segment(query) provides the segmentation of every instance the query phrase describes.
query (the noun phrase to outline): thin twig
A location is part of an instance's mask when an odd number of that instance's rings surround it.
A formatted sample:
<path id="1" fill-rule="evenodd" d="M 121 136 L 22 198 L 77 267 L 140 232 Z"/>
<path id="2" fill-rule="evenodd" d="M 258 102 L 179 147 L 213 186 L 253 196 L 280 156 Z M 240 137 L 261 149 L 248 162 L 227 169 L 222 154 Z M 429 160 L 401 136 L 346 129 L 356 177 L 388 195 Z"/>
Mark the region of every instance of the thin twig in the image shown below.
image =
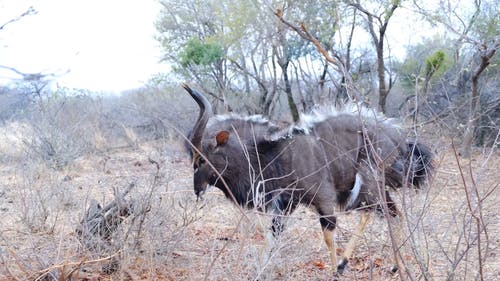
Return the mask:
<path id="1" fill-rule="evenodd" d="M 116 256 L 121 252 L 117 250 L 117 252 L 109 256 L 98 259 L 87 261 L 73 262 L 63 263 L 57 264 L 37 272 L 36 275 L 39 276 L 34 279 L 34 281 L 42 280 L 42 278 L 44 278 L 47 273 L 53 270 L 63 268 L 68 266 L 72 266 L 81 267 L 81 266 L 91 264 L 98 263 L 110 260 Z"/>
<path id="2" fill-rule="evenodd" d="M 470 191 L 468 190 L 466 181 L 464 173 L 460 163 L 459 157 L 454 142 L 453 138 L 451 144 L 460 175 L 466 197 L 467 206 L 471 216 L 473 217 L 476 223 L 477 239 L 478 260 L 479 264 L 479 269 L 480 277 L 482 281 L 484 280 L 484 276 L 482 260 L 481 240 L 482 224 L 482 218 L 478 217 L 472 206 L 470 195 Z M 481 208 L 481 202 L 479 202 L 479 208 Z"/>

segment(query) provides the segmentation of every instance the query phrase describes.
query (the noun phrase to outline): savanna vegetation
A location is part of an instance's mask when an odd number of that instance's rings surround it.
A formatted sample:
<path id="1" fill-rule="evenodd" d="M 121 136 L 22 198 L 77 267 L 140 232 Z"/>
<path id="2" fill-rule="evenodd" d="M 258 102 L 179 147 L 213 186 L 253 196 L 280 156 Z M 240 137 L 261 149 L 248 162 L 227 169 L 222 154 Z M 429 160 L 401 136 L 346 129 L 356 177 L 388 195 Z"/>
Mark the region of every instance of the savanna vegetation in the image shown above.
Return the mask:
<path id="1" fill-rule="evenodd" d="M 186 137 L 198 114 L 198 107 L 181 88 L 180 83 L 185 82 L 207 94 L 217 113 L 261 114 L 277 122 L 287 123 L 300 120 L 300 114 L 324 105 L 339 106 L 348 102 L 360 102 L 398 120 L 415 137 L 429 145 L 436 154 L 434 181 L 421 191 L 402 190 L 396 196 L 405 218 L 405 244 L 395 249 L 388 240 L 386 218 L 375 218 L 364 235 L 341 280 L 498 280 L 500 276 L 500 214 L 499 170 L 500 106 L 500 16 L 496 0 L 416 1 L 405 0 L 283 1 L 182 1 L 158 0 L 161 5 L 155 24 L 164 62 L 172 66 L 172 72 L 155 74 L 142 88 L 130 90 L 117 95 L 57 87 L 56 76 L 45 73 L 22 73 L 13 66 L 0 66 L 20 74 L 21 78 L 0 88 L 0 280 L 328 280 L 332 278 L 328 255 L 318 223 L 318 215 L 303 206 L 288 219 L 286 229 L 269 259 L 263 258 L 266 250 L 265 235 L 271 218 L 254 210 L 243 211 L 235 207 L 217 190 L 211 190 L 204 201 L 197 201 L 192 190 L 192 164 L 185 146 Z M 339 213 L 340 231 L 337 241 L 341 252 L 359 219 L 355 213 Z M 387 272 L 394 251 L 404 256 L 406 271 L 404 276 Z M 408 45 L 398 40 L 412 31 L 401 23 L 409 21 L 426 32 Z M 18 17 L 0 23 L 0 33 L 28 16 L 34 16 L 35 6 Z"/>

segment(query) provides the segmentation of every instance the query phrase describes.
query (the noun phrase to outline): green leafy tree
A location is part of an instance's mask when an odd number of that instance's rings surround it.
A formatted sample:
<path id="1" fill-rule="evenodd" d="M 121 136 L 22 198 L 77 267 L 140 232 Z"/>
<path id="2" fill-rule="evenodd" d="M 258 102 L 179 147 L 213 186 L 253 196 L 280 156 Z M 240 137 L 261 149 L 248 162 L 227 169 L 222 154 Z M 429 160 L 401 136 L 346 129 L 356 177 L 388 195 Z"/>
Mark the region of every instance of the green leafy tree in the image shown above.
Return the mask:
<path id="1" fill-rule="evenodd" d="M 454 43 L 449 39 L 439 36 L 434 36 L 429 38 L 425 38 L 422 43 L 409 46 L 406 52 L 406 57 L 403 63 L 398 67 L 398 71 L 402 85 L 412 93 L 415 93 L 415 87 L 420 87 L 423 81 L 428 84 L 427 87 L 431 86 L 432 82 L 441 78 L 454 64 L 454 53 L 453 49 Z"/>
<path id="2" fill-rule="evenodd" d="M 425 61 L 424 80 L 424 86 L 423 91 L 424 95 L 426 95 L 428 91 L 428 89 L 431 79 L 432 78 L 438 74 L 436 73 L 444 73 L 445 68 L 444 65 L 446 60 L 446 56 L 444 51 L 442 50 L 438 50 L 430 56 L 427 57 Z"/>
<path id="3" fill-rule="evenodd" d="M 223 49 L 219 44 L 215 43 L 202 43 L 198 38 L 194 38 L 189 40 L 184 48 L 180 54 L 180 64 L 185 68 L 191 65 L 200 65 L 205 66 L 213 64 L 223 59 L 224 53 Z"/>
<path id="4" fill-rule="evenodd" d="M 205 1 L 191 0 L 185 1 L 159 0 L 162 7 L 156 26 L 158 33 L 156 38 L 161 44 L 163 52 L 163 60 L 172 63 L 174 71 L 184 79 L 196 81 L 205 91 L 213 94 L 217 101 L 222 101 L 227 108 L 225 96 L 228 82 L 226 60 L 228 48 L 227 42 L 221 39 L 224 33 L 224 23 L 218 8 L 220 1 Z"/>

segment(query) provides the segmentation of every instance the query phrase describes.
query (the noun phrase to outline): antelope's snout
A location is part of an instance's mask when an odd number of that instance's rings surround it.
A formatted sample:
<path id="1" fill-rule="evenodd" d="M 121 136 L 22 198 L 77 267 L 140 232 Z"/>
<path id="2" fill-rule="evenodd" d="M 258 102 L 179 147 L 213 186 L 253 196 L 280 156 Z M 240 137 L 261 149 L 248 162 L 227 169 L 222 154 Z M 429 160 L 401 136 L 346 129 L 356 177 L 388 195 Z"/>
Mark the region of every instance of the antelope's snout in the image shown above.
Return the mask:
<path id="1" fill-rule="evenodd" d="M 198 169 L 196 169 L 194 174 L 193 181 L 194 188 L 194 192 L 198 199 L 199 198 L 200 198 L 206 190 L 208 186 L 208 181 L 207 177 L 203 172 Z"/>

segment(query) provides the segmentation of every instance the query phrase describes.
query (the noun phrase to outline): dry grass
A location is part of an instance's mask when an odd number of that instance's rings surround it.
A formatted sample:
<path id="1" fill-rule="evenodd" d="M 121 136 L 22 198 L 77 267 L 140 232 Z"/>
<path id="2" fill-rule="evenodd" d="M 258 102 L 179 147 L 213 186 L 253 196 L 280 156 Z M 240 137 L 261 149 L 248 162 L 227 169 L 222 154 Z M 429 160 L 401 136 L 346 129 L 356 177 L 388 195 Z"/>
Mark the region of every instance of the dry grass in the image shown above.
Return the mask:
<path id="1" fill-rule="evenodd" d="M 327 249 L 322 238 L 317 215 L 304 207 L 299 208 L 287 221 L 287 227 L 269 260 L 263 258 L 267 249 L 264 237 L 270 218 L 250 211 L 243 213 L 224 198 L 221 192 L 213 190 L 206 195 L 204 202 L 196 202 L 192 190 L 191 169 L 189 160 L 178 143 L 141 142 L 135 146 L 79 157 L 69 165 L 57 171 L 39 163 L 22 161 L 10 154 L 0 165 L 0 275 L 1 280 L 253 280 L 327 280 L 332 278 Z M 406 191 L 399 194 L 399 201 L 404 198 L 408 239 L 402 251 L 412 280 L 473 280 L 479 277 L 477 237 L 476 225 L 466 200 L 468 193 L 475 216 L 476 196 L 486 197 L 481 203 L 481 216 L 487 232 L 481 231 L 482 273 L 486 280 L 498 280 L 500 276 L 500 264 L 497 260 L 500 255 L 500 191 L 492 190 L 500 181 L 500 156 L 498 152 L 477 151 L 470 161 L 458 158 L 459 164 L 451 148 L 445 148 L 438 155 L 438 170 L 431 188 L 421 192 Z M 74 231 L 92 198 L 103 204 L 114 199 L 113 194 L 133 182 L 137 185 L 127 197 L 136 204 L 136 213 L 125 219 L 113 236 L 110 247 L 101 251 L 91 251 L 84 248 Z M 387 274 L 392 252 L 384 218 L 375 218 L 367 230 L 341 280 L 397 280 L 398 276 Z M 358 220 L 357 213 L 339 214 L 339 234 L 337 238 L 341 251 Z M 159 173 L 149 159 L 157 161 L 160 165 Z M 2 155 L 10 150 L 2 145 Z M 114 265 L 116 270 L 106 271 Z M 474 185 L 479 193 L 472 192 Z"/>

